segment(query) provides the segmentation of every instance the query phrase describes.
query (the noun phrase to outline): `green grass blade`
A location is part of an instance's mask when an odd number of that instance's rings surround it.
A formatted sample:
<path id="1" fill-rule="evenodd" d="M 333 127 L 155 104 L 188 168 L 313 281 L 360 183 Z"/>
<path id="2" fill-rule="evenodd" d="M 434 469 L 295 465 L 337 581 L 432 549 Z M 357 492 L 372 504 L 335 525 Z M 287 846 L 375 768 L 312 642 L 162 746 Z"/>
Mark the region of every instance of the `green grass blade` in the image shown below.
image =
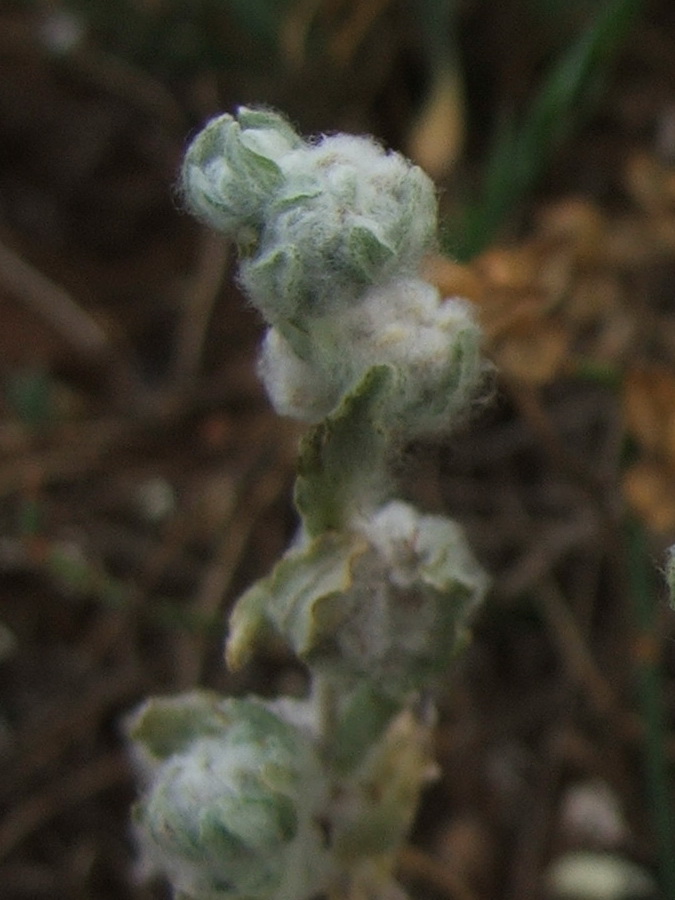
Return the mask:
<path id="1" fill-rule="evenodd" d="M 661 661 L 648 653 L 636 658 L 635 668 L 638 696 L 645 728 L 644 753 L 645 782 L 654 833 L 658 848 L 661 886 L 665 897 L 675 898 L 675 818 L 672 793 L 673 788 L 672 775 L 667 753 L 668 728 L 666 711 L 664 678 Z M 650 560 L 643 527 L 635 519 L 627 522 L 626 541 L 628 552 L 628 574 L 633 604 L 633 616 L 639 643 L 651 648 L 659 646 L 658 594 L 654 581 L 654 569 Z"/>
<path id="2" fill-rule="evenodd" d="M 531 191 L 560 147 L 583 123 L 603 95 L 617 55 L 643 5 L 643 0 L 611 0 L 593 24 L 588 27 L 555 65 L 546 78 L 519 127 L 512 121 L 506 122 L 499 131 L 487 163 L 478 199 L 465 210 L 459 221 L 449 227 L 445 249 L 460 260 L 469 259 L 483 249 L 494 237 L 495 233 L 515 206 Z"/>

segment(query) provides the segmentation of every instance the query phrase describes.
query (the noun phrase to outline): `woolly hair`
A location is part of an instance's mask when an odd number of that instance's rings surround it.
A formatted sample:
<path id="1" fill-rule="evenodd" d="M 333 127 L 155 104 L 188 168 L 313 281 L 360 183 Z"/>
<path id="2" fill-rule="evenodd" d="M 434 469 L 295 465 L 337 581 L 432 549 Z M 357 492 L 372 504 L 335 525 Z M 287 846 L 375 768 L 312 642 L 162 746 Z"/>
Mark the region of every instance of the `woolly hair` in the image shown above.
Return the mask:
<path id="1" fill-rule="evenodd" d="M 206 900 L 228 900 L 245 897 L 255 900 L 273 897 L 283 900 L 308 900 L 325 888 L 329 868 L 323 844 L 325 839 L 315 819 L 326 805 L 326 784 L 315 750 L 306 735 L 254 701 L 243 700 L 224 705 L 224 711 L 233 716 L 233 724 L 219 735 L 197 736 L 182 749 L 158 763 L 148 790 L 134 809 L 146 870 L 166 873 L 181 896 Z"/>
<path id="2" fill-rule="evenodd" d="M 336 311 L 356 301 L 366 288 L 402 275 L 411 275 L 436 241 L 437 215 L 435 189 L 428 176 L 397 153 L 387 152 L 371 138 L 338 135 L 325 138 L 316 145 L 305 144 L 280 159 L 285 180 L 271 202 L 256 254 L 241 261 L 241 282 L 252 301 L 272 324 L 282 317 L 298 319 Z"/>
<path id="3" fill-rule="evenodd" d="M 283 180 L 278 161 L 303 142 L 283 117 L 271 111 L 239 107 L 236 118 L 226 113 L 209 121 L 194 139 L 187 150 L 181 173 L 181 192 L 186 204 L 197 217 L 217 230 L 242 242 L 255 238 L 265 219 L 267 202 Z"/>
<path id="4" fill-rule="evenodd" d="M 460 298 L 443 299 L 435 286 L 415 278 L 402 278 L 370 290 L 358 306 L 345 311 L 335 324 L 336 346 L 350 346 L 350 377 L 379 362 L 391 365 L 398 375 L 398 388 L 391 396 L 387 414 L 394 428 L 408 437 L 448 431 L 456 422 L 458 415 L 468 407 L 482 379 L 484 370 L 480 354 L 480 330 L 473 317 L 470 305 Z"/>
<path id="5" fill-rule="evenodd" d="M 437 207 L 434 185 L 425 173 L 396 152 L 388 152 L 372 138 L 341 135 L 326 135 L 314 142 L 302 140 L 283 117 L 273 112 L 241 107 L 235 117 L 225 114 L 210 121 L 188 148 L 182 172 L 182 189 L 187 204 L 201 220 L 238 241 L 243 252 L 239 276 L 245 291 L 270 324 L 327 314 L 353 302 L 369 287 L 399 276 L 412 274 L 436 241 Z"/>
<path id="6" fill-rule="evenodd" d="M 299 359 L 288 342 L 274 328 L 269 332 L 263 344 L 259 371 L 277 413 L 316 423 L 331 411 L 344 393 L 354 386 L 372 365 L 388 364 L 396 371 L 397 383 L 385 413 L 393 428 L 407 437 L 447 431 L 468 406 L 483 378 L 484 366 L 480 356 L 480 331 L 472 316 L 469 304 L 456 298 L 442 300 L 436 287 L 418 279 L 402 278 L 367 291 L 359 301 L 343 310 L 310 320 L 308 337 L 312 355 L 306 360 Z"/>
<path id="7" fill-rule="evenodd" d="M 323 371 L 319 363 L 304 361 L 297 356 L 288 342 L 276 328 L 269 328 L 262 343 L 258 366 L 258 373 L 264 384 L 273 407 L 279 414 L 310 423 L 319 422 L 334 408 L 340 398 L 340 386 L 331 381 L 329 372 Z"/>
<path id="8" fill-rule="evenodd" d="M 487 578 L 473 557 L 460 526 L 446 517 L 420 514 L 414 507 L 400 501 L 390 501 L 374 513 L 354 523 L 355 534 L 367 538 L 368 552 L 355 552 L 351 565 L 352 578 L 349 587 L 332 601 L 341 610 L 333 634 L 311 654 L 311 665 L 343 680 L 347 689 L 360 681 L 369 680 L 393 697 L 400 697 L 425 685 L 446 668 L 454 648 L 464 640 L 468 621 L 487 591 Z M 360 548 L 356 538 L 353 546 Z"/>

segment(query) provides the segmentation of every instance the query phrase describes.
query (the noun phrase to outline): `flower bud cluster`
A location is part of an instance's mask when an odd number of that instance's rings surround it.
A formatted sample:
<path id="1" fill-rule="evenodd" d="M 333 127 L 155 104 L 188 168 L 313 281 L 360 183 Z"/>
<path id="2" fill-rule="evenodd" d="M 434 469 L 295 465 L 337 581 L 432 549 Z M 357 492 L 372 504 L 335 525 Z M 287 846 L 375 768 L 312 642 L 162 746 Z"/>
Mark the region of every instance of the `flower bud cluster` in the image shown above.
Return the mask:
<path id="1" fill-rule="evenodd" d="M 216 230 L 233 237 L 244 245 L 252 240 L 258 240 L 264 225 L 268 203 L 274 192 L 284 181 L 278 162 L 292 150 L 300 146 L 302 141 L 281 116 L 261 110 L 241 108 L 236 119 L 227 114 L 215 118 L 208 123 L 190 146 L 183 165 L 182 184 L 186 199 L 195 214 Z"/>
<path id="2" fill-rule="evenodd" d="M 360 537 L 366 540 L 368 549 L 353 560 L 351 583 L 341 598 L 339 624 L 309 655 L 316 668 L 332 671 L 352 684 L 364 679 L 375 681 L 387 693 L 398 696 L 427 687 L 448 665 L 456 649 L 466 642 L 468 620 L 482 600 L 487 588 L 486 576 L 473 557 L 460 526 L 446 517 L 420 514 L 414 507 L 400 501 L 391 501 L 361 523 Z"/>
<path id="3" fill-rule="evenodd" d="M 189 147 L 182 174 L 185 197 L 195 214 L 239 243 L 241 284 L 268 324 L 259 371 L 278 412 L 313 423 L 301 446 L 294 500 L 301 519 L 300 536 L 273 569 L 239 599 L 230 617 L 226 659 L 233 669 L 245 664 L 263 635 L 276 631 L 308 666 L 315 679 L 308 702 L 222 700 L 203 693 L 150 701 L 137 713 L 130 730 L 144 757 L 148 786 L 135 810 L 146 862 L 170 878 L 178 900 L 308 900 L 319 895 L 380 897 L 401 895 L 391 879 L 396 850 L 413 817 L 418 792 L 429 774 L 429 724 L 412 715 L 411 698 L 432 684 L 465 639 L 468 620 L 486 592 L 487 579 L 470 552 L 460 527 L 446 517 L 425 514 L 391 496 L 390 453 L 406 439 L 446 429 L 468 405 L 483 374 L 477 326 L 464 300 L 444 298 L 418 275 L 421 261 L 436 240 L 436 198 L 432 183 L 422 171 L 370 139 L 338 135 L 305 142 L 278 113 L 245 107 L 211 121 Z"/>
<path id="4" fill-rule="evenodd" d="M 446 668 L 454 650 L 465 641 L 468 620 L 486 592 L 487 578 L 472 556 L 460 526 L 445 517 L 420 514 L 414 507 L 399 501 L 391 501 L 356 525 L 353 533 L 326 533 L 314 539 L 305 539 L 291 549 L 270 575 L 242 596 L 231 619 L 227 653 L 228 663 L 235 668 L 245 662 L 252 648 L 255 632 L 271 626 L 317 671 L 329 674 L 349 689 L 369 679 L 385 693 L 398 698 L 424 687 Z"/>
<path id="5" fill-rule="evenodd" d="M 241 280 L 252 302 L 271 324 L 285 325 L 290 321 L 302 330 L 310 319 L 355 301 L 367 287 L 403 273 L 412 273 L 436 241 L 436 204 L 434 186 L 427 176 L 397 153 L 388 153 L 370 138 L 339 135 L 322 137 L 315 142 L 302 141 L 284 118 L 273 112 L 241 107 L 235 116 L 223 115 L 210 122 L 189 147 L 183 169 L 183 191 L 193 212 L 213 227 L 237 239 L 243 251 Z"/>
<path id="6" fill-rule="evenodd" d="M 398 374 L 397 395 L 387 413 L 395 426 L 409 435 L 443 429 L 473 394 L 483 371 L 478 351 L 479 333 L 466 303 L 447 299 L 415 275 L 424 255 L 435 244 L 437 211 L 434 185 L 421 170 L 396 153 L 387 153 L 371 139 L 341 135 L 325 136 L 315 142 L 301 140 L 284 118 L 272 112 L 240 108 L 236 117 L 225 115 L 210 122 L 189 148 L 183 171 L 184 192 L 193 210 L 206 221 L 238 239 L 241 248 L 240 279 L 249 297 L 271 326 L 263 344 L 260 372 L 276 411 L 311 423 L 323 419 L 373 364 L 390 364 Z"/>
<path id="7" fill-rule="evenodd" d="M 435 287 L 417 278 L 404 277 L 370 288 L 357 304 L 315 319 L 312 326 L 313 347 L 305 360 L 299 357 L 277 328 L 269 329 L 263 343 L 259 371 L 277 413 L 315 423 L 328 415 L 342 396 L 358 383 L 370 367 L 383 364 L 391 366 L 396 373 L 396 387 L 383 411 L 383 419 L 406 435 L 427 434 L 446 429 L 468 405 L 484 373 L 484 364 L 479 351 L 480 333 L 467 302 L 457 298 L 443 299 Z"/>
<path id="8" fill-rule="evenodd" d="M 175 698 L 151 700 L 135 714 L 131 727 L 132 735 L 145 752 L 145 770 L 151 777 L 149 789 L 136 806 L 135 816 L 147 866 L 167 874 L 179 896 L 188 900 L 253 900 L 273 897 L 277 900 L 304 900 L 325 889 L 329 867 L 317 818 L 325 808 L 327 789 L 317 756 L 308 737 L 254 700 L 219 700 L 201 692 Z"/>

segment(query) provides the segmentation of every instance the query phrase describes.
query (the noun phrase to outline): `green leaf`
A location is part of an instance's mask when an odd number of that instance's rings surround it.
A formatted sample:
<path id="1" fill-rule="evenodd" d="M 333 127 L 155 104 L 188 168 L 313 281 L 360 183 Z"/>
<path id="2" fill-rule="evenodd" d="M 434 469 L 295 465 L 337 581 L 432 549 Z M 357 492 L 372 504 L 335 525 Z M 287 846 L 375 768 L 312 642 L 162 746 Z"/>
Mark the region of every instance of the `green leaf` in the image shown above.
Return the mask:
<path id="1" fill-rule="evenodd" d="M 410 829 L 418 802 L 420 789 L 429 779 L 431 759 L 431 724 L 408 707 L 391 719 L 380 738 L 369 750 L 347 782 L 353 788 L 351 805 L 337 821 L 334 836 L 334 845 L 338 857 L 350 862 L 395 851 Z"/>
<path id="2" fill-rule="evenodd" d="M 370 282 L 374 274 L 379 272 L 384 264 L 394 256 L 395 251 L 384 239 L 377 234 L 373 227 L 362 225 L 355 225 L 350 228 L 347 243 L 348 251 L 347 255 L 350 265 L 366 284 Z"/>
<path id="3" fill-rule="evenodd" d="M 249 258 L 242 259 L 240 270 L 242 284 L 269 321 L 274 324 L 278 324 L 285 337 L 289 339 L 289 330 L 284 328 L 284 323 L 289 320 L 294 321 L 298 318 L 298 310 L 303 304 L 307 304 L 312 292 L 306 276 L 298 250 L 294 245 L 287 243 Z M 292 347 L 302 359 L 307 352 L 303 345 L 298 349 L 293 341 Z M 294 340 L 292 331 L 289 342 Z"/>
<path id="4" fill-rule="evenodd" d="M 401 709 L 401 702 L 378 689 L 377 685 L 367 682 L 361 684 L 356 690 L 343 711 L 333 736 L 333 740 L 329 750 L 331 762 L 337 771 L 343 774 L 353 769 L 362 762 L 366 752 L 381 736 L 392 718 Z"/>
<path id="5" fill-rule="evenodd" d="M 218 696 L 214 693 L 203 691 L 194 691 L 179 696 L 152 698 L 144 703 L 131 719 L 129 727 L 129 734 L 132 739 L 140 743 L 155 759 L 164 759 L 183 751 L 196 739 L 208 735 L 217 735 L 225 731 L 232 718 L 225 713 Z"/>
<path id="6" fill-rule="evenodd" d="M 336 631 L 345 615 L 343 595 L 352 587 L 352 572 L 355 561 L 367 548 L 366 543 L 353 535 L 325 533 L 310 542 L 302 553 L 284 558 L 275 569 L 271 585 L 272 591 L 268 611 L 276 627 L 301 658 L 307 657 L 313 650 L 326 642 Z"/>
<path id="7" fill-rule="evenodd" d="M 272 625 L 300 657 L 304 658 L 328 640 L 338 627 L 345 613 L 342 598 L 352 585 L 352 571 L 354 563 L 367 548 L 367 543 L 356 536 L 329 532 L 321 535 L 299 549 L 291 550 L 275 567 L 270 575 L 255 585 L 240 598 L 232 613 L 226 652 L 227 664 L 234 669 L 246 662 L 262 629 Z"/>
<path id="8" fill-rule="evenodd" d="M 236 671 L 248 663 L 262 635 L 270 627 L 267 611 L 273 576 L 273 574 L 257 582 L 240 597 L 233 609 L 229 621 L 229 629 L 225 655 L 228 668 L 232 671 Z"/>
<path id="9" fill-rule="evenodd" d="M 616 57 L 643 5 L 643 0 L 612 0 L 551 69 L 519 126 L 512 118 L 505 121 L 495 139 L 477 200 L 467 208 L 460 221 L 450 225 L 446 245 L 449 252 L 461 260 L 467 260 L 482 250 L 494 237 L 495 232 L 517 205 L 533 188 L 560 147 L 583 123 L 603 95 Z"/>
<path id="10" fill-rule="evenodd" d="M 382 365 L 370 368 L 355 388 L 346 395 L 333 413 L 307 433 L 301 446 L 295 490 L 295 503 L 308 533 L 314 536 L 331 529 L 341 530 L 356 516 L 381 504 L 388 495 L 388 481 L 386 472 L 389 438 L 380 414 L 390 392 L 395 390 L 396 374 L 391 367 Z"/>
<path id="11" fill-rule="evenodd" d="M 302 145 L 303 141 L 285 117 L 274 111 L 261 107 L 247 107 L 239 108 L 237 118 L 243 130 L 271 130 L 276 132 L 288 143 L 289 147 L 297 147 Z M 251 0 L 246 0 L 249 5 Z"/>

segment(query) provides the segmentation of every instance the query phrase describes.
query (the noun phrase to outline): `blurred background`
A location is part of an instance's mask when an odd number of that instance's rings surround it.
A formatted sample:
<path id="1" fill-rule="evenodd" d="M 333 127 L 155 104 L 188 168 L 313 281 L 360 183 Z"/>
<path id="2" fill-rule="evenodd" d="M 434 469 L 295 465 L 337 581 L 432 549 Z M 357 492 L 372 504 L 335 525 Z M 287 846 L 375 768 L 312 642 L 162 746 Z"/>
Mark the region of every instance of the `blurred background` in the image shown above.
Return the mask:
<path id="1" fill-rule="evenodd" d="M 9 900 L 160 900 L 166 887 L 140 881 L 128 824 L 134 786 L 123 738 L 123 717 L 142 697 L 205 685 L 227 693 L 303 694 L 306 674 L 283 646 L 273 645 L 236 678 L 223 669 L 222 638 L 227 611 L 239 592 L 269 569 L 295 530 L 291 493 L 299 426 L 273 416 L 254 373 L 261 323 L 236 290 L 233 249 L 185 214 L 175 185 L 185 144 L 209 116 L 241 104 L 264 104 L 285 111 L 301 132 L 365 131 L 415 159 L 439 184 L 443 242 L 424 270 L 445 292 L 474 300 L 496 371 L 493 395 L 449 441 L 411 446 L 400 464 L 404 494 L 425 508 L 459 518 L 494 584 L 469 646 L 439 697 L 438 780 L 429 788 L 398 868 L 412 897 L 430 900 L 600 900 L 675 897 L 675 828 L 672 768 L 675 752 L 675 624 L 663 578 L 667 547 L 675 541 L 675 9 L 669 0 L 183 0 L 1 0 L 0 5 L 0 844 L 0 893 Z"/>

